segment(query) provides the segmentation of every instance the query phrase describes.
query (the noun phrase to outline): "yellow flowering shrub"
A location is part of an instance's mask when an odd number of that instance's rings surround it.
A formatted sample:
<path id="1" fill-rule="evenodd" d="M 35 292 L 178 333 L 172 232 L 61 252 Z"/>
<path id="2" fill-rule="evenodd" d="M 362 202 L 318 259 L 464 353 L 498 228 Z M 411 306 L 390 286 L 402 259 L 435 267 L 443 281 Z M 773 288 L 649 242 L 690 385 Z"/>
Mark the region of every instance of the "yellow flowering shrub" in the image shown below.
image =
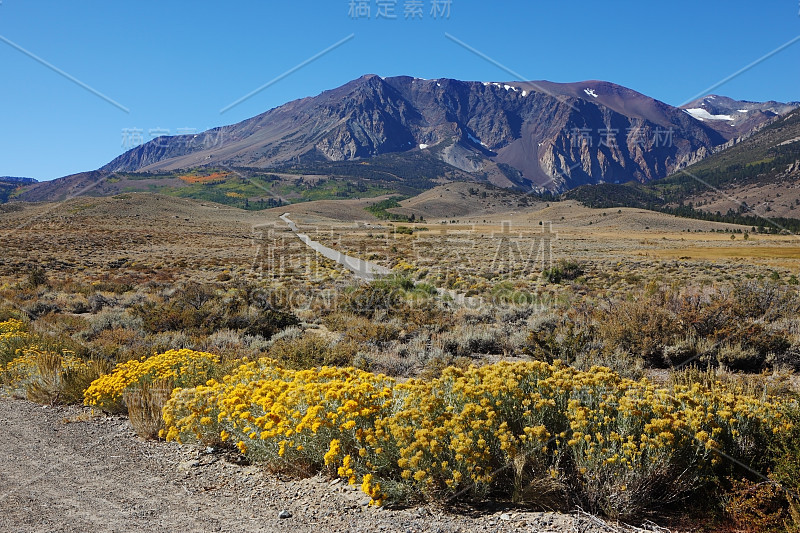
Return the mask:
<path id="1" fill-rule="evenodd" d="M 22 321 L 15 319 L 10 319 L 0 323 L 0 335 L 12 334 L 26 331 L 25 325 Z"/>
<path id="2" fill-rule="evenodd" d="M 42 364 L 42 357 L 45 353 L 34 349 L 26 349 L 22 355 L 7 363 L 3 371 L 5 385 L 13 390 L 24 391 L 26 387 L 36 379 L 40 372 L 39 366 Z M 86 366 L 86 361 L 70 354 L 59 355 L 59 366 L 65 369 L 71 369 L 76 370 Z"/>
<path id="3" fill-rule="evenodd" d="M 6 364 L 16 357 L 21 356 L 24 348 L 34 342 L 33 337 L 28 333 L 26 325 L 22 321 L 14 319 L 10 319 L 5 321 L 0 322 L 0 365 Z"/>
<path id="4" fill-rule="evenodd" d="M 103 373 L 105 366 L 100 362 L 82 359 L 67 351 L 61 353 L 34 347 L 21 349 L 22 354 L 0 368 L 0 382 L 12 393 L 40 403 L 76 403 L 81 401 L 84 392 L 91 382 Z"/>
<path id="5" fill-rule="evenodd" d="M 283 368 L 275 360 L 261 359 L 243 365 L 233 373 L 219 381 L 212 380 L 193 389 L 176 390 L 164 409 L 164 418 L 168 429 L 163 435 L 169 440 L 199 440 L 205 443 L 228 441 L 253 460 L 263 461 L 275 468 L 289 469 L 308 474 L 324 468 L 347 479 L 352 484 L 363 483 L 363 476 L 367 471 L 365 462 L 357 455 L 362 435 L 373 429 L 375 419 L 388 414 L 391 406 L 393 379 L 352 368 L 323 367 L 296 371 Z M 379 503 L 378 490 L 369 482 L 369 494 Z"/>
<path id="6" fill-rule="evenodd" d="M 464 492 L 480 497 L 496 485 L 510 486 L 515 471 L 509 467 L 520 456 L 543 476 L 558 463 L 560 451 L 553 440 L 554 436 L 564 431 L 566 424 L 563 414 L 566 399 L 564 391 L 549 390 L 539 385 L 556 371 L 567 371 L 564 367 L 535 362 L 523 364 L 499 364 L 461 369 L 453 367 L 445 369 L 440 378 L 430 381 L 413 380 L 397 386 L 403 402 L 390 416 L 376 421 L 374 435 L 367 434 L 365 440 L 368 445 L 374 440 L 382 452 L 391 451 L 395 456 L 401 479 L 419 492 L 434 497 L 449 497 Z"/>
<path id="7" fill-rule="evenodd" d="M 153 384 L 153 382 L 168 383 L 173 387 L 186 387 L 206 382 L 213 374 L 220 361 L 219 355 L 186 349 L 172 350 L 140 360 L 132 360 L 117 365 L 111 373 L 103 376 L 92 382 L 85 392 L 83 401 L 86 405 L 98 407 L 106 411 L 112 412 L 124 410 L 123 396 L 125 392 L 137 388 L 143 383 Z"/>
<path id="8" fill-rule="evenodd" d="M 447 368 L 438 379 L 401 382 L 352 368 L 325 367 L 294 371 L 280 367 L 274 360 L 262 359 L 242 366 L 230 376 L 190 389 L 176 390 L 164 409 L 167 440 L 214 442 L 226 441 L 254 461 L 262 461 L 275 468 L 300 470 L 305 475 L 323 469 L 361 487 L 374 503 L 415 494 L 437 499 L 465 495 L 479 498 L 489 493 L 511 496 L 523 486 L 545 479 L 562 487 L 584 505 L 608 515 L 629 516 L 685 498 L 724 474 L 719 461 L 723 453 L 744 462 L 757 455 L 758 435 L 770 430 L 781 431 L 789 426 L 771 402 L 728 394 L 724 388 L 677 387 L 673 390 L 657 387 L 646 380 L 632 382 L 601 366 L 582 372 L 557 362 L 502 363 L 465 369 Z"/>
<path id="9" fill-rule="evenodd" d="M 10 319 L 0 322 L 0 384 L 10 393 L 36 402 L 48 404 L 59 403 L 77 403 L 82 400 L 84 391 L 92 381 L 104 373 L 106 366 L 103 362 L 84 359 L 76 356 L 73 352 L 54 347 L 52 343 L 30 332 L 26 324 L 19 320 Z"/>

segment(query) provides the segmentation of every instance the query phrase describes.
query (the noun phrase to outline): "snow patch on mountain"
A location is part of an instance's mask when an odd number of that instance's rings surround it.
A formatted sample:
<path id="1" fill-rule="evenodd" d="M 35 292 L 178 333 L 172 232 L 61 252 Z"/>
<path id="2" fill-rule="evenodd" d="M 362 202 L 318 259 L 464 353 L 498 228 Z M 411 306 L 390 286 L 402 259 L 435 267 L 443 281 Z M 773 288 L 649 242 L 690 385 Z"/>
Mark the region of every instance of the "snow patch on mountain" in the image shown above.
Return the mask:
<path id="1" fill-rule="evenodd" d="M 480 144 L 482 146 L 487 147 L 487 145 L 474 136 L 468 132 L 467 131 L 467 135 L 470 140 L 476 144 Z"/>
<path id="2" fill-rule="evenodd" d="M 692 108 L 684 110 L 689 114 L 700 121 L 709 120 L 721 120 L 730 121 L 734 119 L 729 115 L 713 115 L 706 110 L 701 108 Z"/>

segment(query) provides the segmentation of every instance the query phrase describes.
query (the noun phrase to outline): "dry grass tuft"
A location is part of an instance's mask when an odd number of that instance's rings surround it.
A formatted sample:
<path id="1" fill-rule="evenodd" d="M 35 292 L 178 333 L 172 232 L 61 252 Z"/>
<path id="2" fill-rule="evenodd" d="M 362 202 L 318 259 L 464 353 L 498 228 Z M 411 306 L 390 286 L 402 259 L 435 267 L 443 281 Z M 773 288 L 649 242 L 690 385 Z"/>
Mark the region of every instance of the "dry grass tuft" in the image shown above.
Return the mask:
<path id="1" fill-rule="evenodd" d="M 164 422 L 162 416 L 162 409 L 170 397 L 173 387 L 172 383 L 163 380 L 159 380 L 152 383 L 143 382 L 136 387 L 126 390 L 123 394 L 123 400 L 127 406 L 129 419 L 133 428 L 138 435 L 145 439 L 157 439 L 160 430 L 164 429 Z"/>
<path id="2" fill-rule="evenodd" d="M 91 382 L 110 370 L 110 365 L 104 361 L 88 361 L 84 363 L 75 363 L 74 358 L 50 351 L 31 353 L 35 370 L 25 388 L 26 399 L 39 403 L 52 405 L 59 404 L 73 404 L 82 402 L 84 392 Z"/>

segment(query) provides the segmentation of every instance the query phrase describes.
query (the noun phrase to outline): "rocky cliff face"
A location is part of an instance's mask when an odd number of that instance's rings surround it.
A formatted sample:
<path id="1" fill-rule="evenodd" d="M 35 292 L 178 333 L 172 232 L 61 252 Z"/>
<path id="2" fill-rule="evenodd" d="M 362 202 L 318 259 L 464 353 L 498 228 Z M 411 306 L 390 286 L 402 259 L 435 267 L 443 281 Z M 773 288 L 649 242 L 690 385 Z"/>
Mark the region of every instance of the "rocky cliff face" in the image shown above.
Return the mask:
<path id="1" fill-rule="evenodd" d="M 589 183 L 655 180 L 708 154 L 734 136 L 730 125 L 720 129 L 718 121 L 711 121 L 611 83 L 595 81 L 567 84 L 544 82 L 467 82 L 448 79 L 428 80 L 406 77 L 383 78 L 370 74 L 315 97 L 294 101 L 242 122 L 195 135 L 159 138 L 125 153 L 101 169 L 105 171 L 158 171 L 209 165 L 224 165 L 270 168 L 306 160 L 350 161 L 383 154 L 428 150 L 447 163 L 485 178 L 501 167 L 515 174 L 514 185 L 558 191 Z M 761 124 L 754 114 L 747 128 Z"/>

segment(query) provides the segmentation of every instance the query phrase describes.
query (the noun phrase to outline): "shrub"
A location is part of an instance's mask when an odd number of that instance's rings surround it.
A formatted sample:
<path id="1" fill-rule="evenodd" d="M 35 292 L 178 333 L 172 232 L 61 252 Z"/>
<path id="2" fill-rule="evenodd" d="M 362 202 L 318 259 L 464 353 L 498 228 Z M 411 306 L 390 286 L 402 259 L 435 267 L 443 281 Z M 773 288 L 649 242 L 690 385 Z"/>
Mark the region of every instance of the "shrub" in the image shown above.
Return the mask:
<path id="1" fill-rule="evenodd" d="M 601 366 L 582 372 L 562 365 L 539 362 L 498 364 L 464 369 L 447 368 L 439 378 L 398 383 L 389 378 L 350 368 L 325 368 L 291 371 L 266 358 L 244 365 L 221 381 L 177 391 L 165 406 L 166 436 L 172 440 L 229 441 L 251 460 L 263 461 L 271 468 L 308 474 L 324 469 L 362 487 L 375 503 L 419 497 L 437 500 L 495 495 L 550 505 L 556 496 L 562 507 L 576 503 L 613 517 L 628 518 L 681 502 L 710 489 L 735 470 L 721 459 L 726 456 L 746 465 L 763 452 L 763 434 L 785 432 L 790 427 L 773 403 L 728 393 L 722 386 L 710 391 L 698 385 L 661 389 L 644 380 L 629 381 Z M 542 488 L 542 499 L 522 488 L 528 484 Z"/>
<path id="2" fill-rule="evenodd" d="M 779 532 L 798 531 L 796 521 L 794 527 L 788 522 L 792 521 L 791 511 L 788 507 L 787 500 L 783 490 L 774 483 L 767 481 L 755 482 L 747 480 L 734 480 L 732 488 L 725 497 L 725 511 L 733 519 L 734 523 L 745 531 L 772 532 Z"/>
<path id="3" fill-rule="evenodd" d="M 80 333 L 80 338 L 90 341 L 95 339 L 104 331 L 117 329 L 121 329 L 136 332 L 143 332 L 143 320 L 139 317 L 132 316 L 125 311 L 109 311 L 98 312 L 91 320 L 89 327 Z"/>
<path id="4" fill-rule="evenodd" d="M 774 283 L 749 281 L 735 286 L 731 296 L 736 306 L 737 313 L 741 316 L 749 318 L 762 318 L 766 320 L 774 320 L 783 316 L 787 316 L 798 311 L 798 300 L 794 290 L 791 290 Z"/>
<path id="5" fill-rule="evenodd" d="M 553 314 L 537 317 L 531 323 L 531 328 L 522 351 L 536 360 L 551 362 L 558 360 L 571 364 L 577 360 L 590 357 L 589 352 L 596 350 L 593 326 L 579 323 L 573 314 L 568 313 L 560 316 Z"/>
<path id="6" fill-rule="evenodd" d="M 109 365 L 103 361 L 83 360 L 68 352 L 56 352 L 31 348 L 25 348 L 22 355 L 5 365 L 1 377 L 6 387 L 14 393 L 21 395 L 34 402 L 45 404 L 70 404 L 82 402 L 85 389 L 96 379 L 109 370 Z"/>
<path id="7" fill-rule="evenodd" d="M 133 360 L 117 365 L 111 374 L 103 376 L 92 382 L 85 392 L 84 399 L 86 405 L 98 407 L 106 412 L 123 412 L 127 409 L 122 395 L 146 384 L 171 382 L 174 387 L 188 387 L 203 383 L 214 376 L 221 370 L 219 366 L 220 360 L 218 356 L 210 353 L 182 349 L 168 351 L 139 361 Z"/>
<path id="8" fill-rule="evenodd" d="M 22 354 L 21 350 L 32 342 L 32 337 L 28 332 L 28 328 L 22 321 L 15 319 L 10 319 L 0 323 L 0 366 L 5 365 L 16 357 Z"/>
<path id="9" fill-rule="evenodd" d="M 139 436 L 145 439 L 156 439 L 164 427 L 162 412 L 163 408 L 169 399 L 174 388 L 170 380 L 156 380 L 151 383 L 144 381 L 137 385 L 126 388 L 122 395 L 122 399 L 127 408 L 128 415 L 131 425 Z"/>
<path id="10" fill-rule="evenodd" d="M 41 266 L 35 265 L 29 270 L 27 278 L 27 282 L 30 287 L 35 288 L 47 284 L 48 280 L 47 278 L 46 271 Z"/>
<path id="11" fill-rule="evenodd" d="M 36 319 L 51 313 L 60 313 L 61 309 L 59 305 L 53 302 L 43 301 L 39 300 L 26 308 L 26 314 L 32 319 Z"/>
<path id="12" fill-rule="evenodd" d="M 24 323 L 18 319 L 10 318 L 0 323 L 0 335 L 6 335 L 4 334 L 23 332 L 27 329 Z"/>
<path id="13" fill-rule="evenodd" d="M 777 433 L 776 437 L 770 446 L 770 456 L 774 459 L 770 477 L 780 485 L 782 495 L 785 500 L 787 518 L 785 522 L 792 525 L 793 531 L 800 531 L 800 480 L 800 408 L 799 397 L 792 402 L 787 402 L 785 412 L 791 424 L 791 430 Z"/>
<path id="14" fill-rule="evenodd" d="M 529 292 L 517 289 L 510 281 L 504 281 L 496 284 L 492 289 L 491 294 L 492 302 L 496 304 L 511 304 L 517 306 L 526 306 L 536 302 L 536 297 Z M 548 281 L 554 283 L 559 283 L 556 281 Z"/>
<path id="15" fill-rule="evenodd" d="M 717 355 L 717 361 L 726 367 L 735 370 L 747 370 L 751 371 L 758 370 L 762 367 L 765 359 L 764 355 L 760 354 L 755 348 L 748 346 L 744 346 L 740 343 L 725 343 L 719 347 Z"/>
<path id="16" fill-rule="evenodd" d="M 402 328 L 396 321 L 384 322 L 372 321 L 359 316 L 347 313 L 340 313 L 336 312 L 329 315 L 323 319 L 323 324 L 331 330 L 344 333 L 345 339 L 362 344 L 373 344 L 380 347 L 398 338 Z"/>
<path id="17" fill-rule="evenodd" d="M 458 357 L 467 357 L 477 354 L 502 354 L 507 351 L 507 347 L 503 333 L 499 330 L 494 328 L 483 326 L 468 326 L 455 327 L 455 329 L 442 335 L 441 340 L 443 350 L 452 355 Z"/>
<path id="18" fill-rule="evenodd" d="M 177 391 L 163 410 L 168 429 L 165 434 L 168 440 L 199 440 L 203 442 L 231 441 L 244 454 L 253 459 L 263 461 L 273 468 L 309 474 L 332 464 L 328 452 L 334 441 L 343 442 L 352 449 L 358 426 L 368 427 L 375 412 L 383 408 L 391 394 L 389 378 L 353 369 L 325 368 L 295 371 L 285 369 L 272 360 L 263 359 L 244 365 L 220 382 L 213 381 L 197 388 Z"/>
<path id="19" fill-rule="evenodd" d="M 104 295 L 100 293 L 92 293 L 87 299 L 87 304 L 93 313 L 98 313 L 103 309 L 107 307 L 114 307 L 117 303 L 116 299 Z"/>
<path id="20" fill-rule="evenodd" d="M 164 301 L 147 301 L 137 304 L 132 307 L 134 313 L 143 320 L 145 330 L 152 333 L 172 331 L 181 331 L 198 335 L 209 335 L 221 329 L 230 329 L 240 331 L 247 335 L 257 335 L 268 338 L 284 328 L 299 324 L 299 320 L 293 314 L 271 307 L 270 295 L 246 287 L 230 298 L 218 294 L 213 287 L 194 283 L 190 283 L 174 292 Z"/>
<path id="21" fill-rule="evenodd" d="M 564 281 L 571 281 L 576 279 L 584 274 L 584 270 L 580 264 L 574 261 L 560 260 L 557 264 L 550 268 L 546 269 L 542 272 L 542 278 L 548 283 L 558 284 Z"/>
<path id="22" fill-rule="evenodd" d="M 334 343 L 316 334 L 310 333 L 300 338 L 294 339 L 280 339 L 271 346 L 267 353 L 268 357 L 272 358 L 288 368 L 301 369 L 324 365 L 337 366 L 346 366 L 351 364 L 357 350 L 354 344 L 348 343 Z"/>
<path id="23" fill-rule="evenodd" d="M 405 292 L 402 284 L 380 281 L 357 287 L 343 297 L 340 303 L 341 310 L 370 319 L 380 312 L 390 314 L 398 309 L 404 298 Z"/>
<path id="24" fill-rule="evenodd" d="M 420 379 L 438 379 L 446 369 L 454 367 L 464 369 L 468 367 L 472 363 L 472 359 L 462 356 L 458 356 L 440 350 L 434 349 L 427 352 L 424 361 L 424 366 L 417 374 Z"/>
<path id="25" fill-rule="evenodd" d="M 394 275 L 349 289 L 338 301 L 339 311 L 356 315 L 369 319 L 377 319 L 383 317 L 394 317 L 406 323 L 421 326 L 439 323 L 443 313 L 434 297 L 437 293 L 433 286 L 426 284 L 420 284 L 416 285 L 412 279 L 406 276 L 395 274 Z"/>
<path id="26" fill-rule="evenodd" d="M 389 348 L 365 352 L 358 352 L 354 358 L 352 365 L 360 369 L 388 375 L 394 377 L 408 377 L 418 372 L 420 367 L 424 367 L 425 362 L 439 349 L 427 347 L 417 352 L 413 352 L 406 346 L 393 343 Z"/>
<path id="27" fill-rule="evenodd" d="M 607 348 L 613 350 L 622 349 L 642 358 L 650 365 L 664 366 L 664 347 L 674 344 L 675 337 L 681 332 L 675 315 L 664 307 L 663 294 L 655 297 L 636 301 L 627 301 L 614 304 L 610 309 L 599 316 L 597 322 L 597 329 Z"/>

